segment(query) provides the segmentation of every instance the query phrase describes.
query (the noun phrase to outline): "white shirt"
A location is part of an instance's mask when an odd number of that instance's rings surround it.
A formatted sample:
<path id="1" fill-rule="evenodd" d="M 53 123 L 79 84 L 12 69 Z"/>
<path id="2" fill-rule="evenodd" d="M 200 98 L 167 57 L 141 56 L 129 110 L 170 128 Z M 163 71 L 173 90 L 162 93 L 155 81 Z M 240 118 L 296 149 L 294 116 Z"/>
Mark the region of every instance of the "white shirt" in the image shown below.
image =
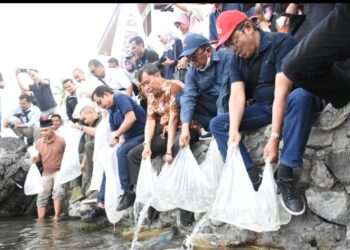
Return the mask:
<path id="1" fill-rule="evenodd" d="M 105 76 L 102 80 L 111 88 L 118 91 L 125 93 L 125 90 L 131 86 L 131 82 L 125 74 L 123 70 L 120 68 L 110 68 L 107 70 L 106 68 L 106 72 Z M 126 89 L 121 91 L 120 90 L 120 89 Z"/>
<path id="2" fill-rule="evenodd" d="M 76 93 L 79 103 L 79 99 L 86 98 L 91 98 L 93 91 L 99 86 L 104 84 L 96 78 L 94 77 L 88 77 L 88 79 L 79 83 L 77 83 L 77 89 Z"/>

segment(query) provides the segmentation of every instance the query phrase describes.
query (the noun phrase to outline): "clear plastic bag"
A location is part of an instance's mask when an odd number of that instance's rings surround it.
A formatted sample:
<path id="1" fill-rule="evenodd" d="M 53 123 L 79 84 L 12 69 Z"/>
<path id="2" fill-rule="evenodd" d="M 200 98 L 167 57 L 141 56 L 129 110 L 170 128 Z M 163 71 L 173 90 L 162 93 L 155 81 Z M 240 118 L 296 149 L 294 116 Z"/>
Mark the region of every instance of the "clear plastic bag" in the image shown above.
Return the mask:
<path id="1" fill-rule="evenodd" d="M 158 176 L 157 177 L 157 172 L 152 166 L 151 160 L 152 159 L 148 158 L 142 160 L 141 163 L 139 175 L 136 188 L 136 202 L 139 202 L 143 204 L 147 204 L 147 203 L 153 195 Z"/>
<path id="2" fill-rule="evenodd" d="M 172 166 L 166 163 L 165 163 L 159 175 L 155 178 L 153 188 L 154 186 L 154 192 L 151 198 L 150 205 L 151 206 L 155 208 L 158 211 L 162 212 L 171 210 L 176 208 L 176 206 L 171 203 L 169 203 L 167 199 L 163 200 L 159 195 L 158 189 L 163 181 L 165 181 L 165 177 L 163 176 L 167 176 L 167 173 L 170 169 L 171 167 Z"/>
<path id="3" fill-rule="evenodd" d="M 25 195 L 34 195 L 39 193 L 43 191 L 43 186 L 41 178 L 41 175 L 37 166 L 35 165 L 37 164 L 31 164 L 31 166 L 26 177 L 26 179 L 24 185 L 24 191 Z"/>
<path id="4" fill-rule="evenodd" d="M 41 179 L 41 175 L 39 170 L 36 164 L 31 164 L 31 166 L 27 174 L 26 179 L 24 185 L 24 193 L 27 195 L 34 195 L 39 193 L 43 191 L 43 187 Z M 35 157 L 39 155 L 39 153 L 35 147 L 36 146 L 31 146 L 27 148 L 28 153 L 29 152 L 31 160 Z"/>
<path id="5" fill-rule="evenodd" d="M 108 141 L 111 135 L 111 131 L 108 119 L 108 117 L 104 118 L 102 118 L 102 119 L 96 128 L 95 135 L 94 143 L 93 164 L 93 170 L 91 180 L 90 189 L 99 191 L 100 187 L 102 181 L 105 162 L 105 155 L 104 148 L 108 145 Z"/>
<path id="6" fill-rule="evenodd" d="M 238 146 L 230 146 L 228 151 L 228 155 L 226 163 L 218 189 L 216 193 L 216 198 L 209 218 L 228 223 L 244 229 L 252 230 L 256 232 L 273 231 L 278 230 L 281 224 L 287 224 L 280 221 L 280 211 L 277 199 L 277 194 L 276 185 L 273 178 L 272 168 L 270 164 L 265 165 L 262 182 L 257 193 L 254 189 L 251 181 L 247 172 Z"/>
<path id="7" fill-rule="evenodd" d="M 123 192 L 120 185 L 118 170 L 118 163 L 116 153 L 117 147 L 112 148 L 107 145 L 104 149 L 105 155 L 105 159 L 104 170 L 106 175 L 105 198 L 104 204 L 107 217 L 109 221 L 113 224 L 117 223 L 123 216 L 125 211 L 116 212 L 116 210 L 118 203 L 119 197 Z"/>
<path id="8" fill-rule="evenodd" d="M 210 143 L 209 147 L 207 152 L 205 161 L 201 164 L 201 169 L 206 177 L 210 185 L 216 190 L 219 184 L 221 175 L 224 167 L 224 162 L 221 155 L 220 151 L 219 151 L 217 143 L 215 139 L 213 139 Z"/>
<path id="9" fill-rule="evenodd" d="M 159 199 L 164 203 L 170 204 L 175 207 L 194 212 L 205 212 L 209 210 L 214 200 L 215 193 L 213 187 L 208 182 L 192 153 L 189 147 L 185 147 L 179 151 L 173 162 L 159 179 L 158 189 L 155 192 Z"/>
<path id="10" fill-rule="evenodd" d="M 60 184 L 63 184 L 72 180 L 81 175 L 80 164 L 79 149 L 79 145 L 81 137 L 84 133 L 82 131 L 71 127 L 66 127 L 64 137 L 66 145 L 61 164 L 59 180 Z"/>

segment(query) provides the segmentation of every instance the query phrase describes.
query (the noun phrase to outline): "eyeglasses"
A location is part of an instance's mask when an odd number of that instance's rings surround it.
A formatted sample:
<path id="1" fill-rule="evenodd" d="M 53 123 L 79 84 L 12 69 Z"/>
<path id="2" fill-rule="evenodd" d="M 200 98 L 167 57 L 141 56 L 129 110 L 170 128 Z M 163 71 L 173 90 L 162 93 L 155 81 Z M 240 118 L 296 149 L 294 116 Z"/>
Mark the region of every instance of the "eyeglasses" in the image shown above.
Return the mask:
<path id="1" fill-rule="evenodd" d="M 239 31 L 241 30 L 237 30 L 224 44 L 227 48 L 233 48 L 237 47 L 237 46 L 240 36 L 238 31 Z"/>
<path id="2" fill-rule="evenodd" d="M 97 102 L 95 103 L 99 106 L 101 106 L 101 104 L 103 97 L 99 97 L 99 99 L 94 101 Z"/>
<path id="3" fill-rule="evenodd" d="M 197 52 L 189 56 L 187 56 L 188 60 L 192 61 L 190 62 L 194 62 L 198 61 L 198 57 L 202 55 L 205 51 L 205 49 L 201 49 L 201 51 L 202 52 L 198 53 Z"/>

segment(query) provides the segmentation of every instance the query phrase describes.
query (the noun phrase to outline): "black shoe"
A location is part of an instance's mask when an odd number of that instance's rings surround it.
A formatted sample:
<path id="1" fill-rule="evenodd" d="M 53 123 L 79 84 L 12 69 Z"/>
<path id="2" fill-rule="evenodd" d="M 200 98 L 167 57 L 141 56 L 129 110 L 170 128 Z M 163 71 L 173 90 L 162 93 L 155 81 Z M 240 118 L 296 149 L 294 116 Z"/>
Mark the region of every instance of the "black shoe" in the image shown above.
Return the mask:
<path id="1" fill-rule="evenodd" d="M 182 226 L 188 226 L 192 224 L 194 220 L 194 213 L 189 211 L 183 210 L 181 208 L 180 213 L 180 221 Z"/>
<path id="2" fill-rule="evenodd" d="M 256 167 L 252 167 L 254 168 L 249 168 L 247 171 L 251 181 L 252 181 L 253 187 L 255 191 L 258 191 L 260 184 L 261 186 L 262 180 L 262 173 L 260 173 L 260 170 Z"/>
<path id="3" fill-rule="evenodd" d="M 122 196 L 122 197 L 116 210 L 117 211 L 121 211 L 130 207 L 134 204 L 136 198 L 136 194 L 134 192 L 130 191 L 126 191 Z"/>
<path id="4" fill-rule="evenodd" d="M 262 182 L 262 176 L 259 175 L 259 180 L 253 183 L 253 187 L 255 191 L 259 191 L 258 190 Z"/>
<path id="5" fill-rule="evenodd" d="M 213 137 L 212 133 L 208 132 L 207 133 L 200 136 L 199 139 L 200 140 L 211 140 Z"/>
<path id="6" fill-rule="evenodd" d="M 92 222 L 94 221 L 101 216 L 106 216 L 105 208 L 104 210 L 103 208 L 96 206 L 92 206 L 85 215 L 81 217 L 81 220 L 85 222 Z"/>
<path id="7" fill-rule="evenodd" d="M 292 178 L 287 179 L 283 178 L 279 178 L 277 181 L 278 188 L 277 191 L 278 194 L 281 194 L 280 199 L 281 197 L 281 202 L 283 206 L 290 214 L 295 215 L 300 215 L 304 213 L 305 209 L 305 204 L 303 199 L 301 195 L 296 192 L 296 189 L 294 181 Z"/>
<path id="8" fill-rule="evenodd" d="M 150 224 L 159 217 L 159 212 L 154 208 L 150 206 L 148 210 L 148 214 L 146 215 L 149 217 L 147 217 L 150 222 Z"/>

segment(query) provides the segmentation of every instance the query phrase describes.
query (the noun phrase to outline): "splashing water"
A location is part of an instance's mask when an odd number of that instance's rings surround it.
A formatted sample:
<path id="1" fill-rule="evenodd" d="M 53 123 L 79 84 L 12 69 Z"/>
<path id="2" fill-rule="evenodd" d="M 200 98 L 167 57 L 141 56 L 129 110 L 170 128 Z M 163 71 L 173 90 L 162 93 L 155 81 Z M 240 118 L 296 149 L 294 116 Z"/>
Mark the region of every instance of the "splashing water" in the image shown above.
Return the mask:
<path id="1" fill-rule="evenodd" d="M 143 220 L 144 220 L 147 215 L 147 212 L 150 206 L 150 204 L 154 198 L 153 195 L 147 202 L 141 211 L 139 216 L 137 220 L 136 227 L 134 231 L 133 239 L 132 244 L 130 250 L 134 250 L 135 246 L 135 245 L 137 241 L 138 234 L 141 228 Z M 136 217 L 135 215 L 135 219 L 136 221 Z"/>
<path id="2" fill-rule="evenodd" d="M 193 230 L 192 234 L 189 236 L 187 236 L 187 239 L 185 244 L 187 249 L 193 249 L 193 240 L 195 236 L 198 232 L 199 230 L 208 219 L 209 217 L 210 211 L 209 211 L 202 217 Z"/>

